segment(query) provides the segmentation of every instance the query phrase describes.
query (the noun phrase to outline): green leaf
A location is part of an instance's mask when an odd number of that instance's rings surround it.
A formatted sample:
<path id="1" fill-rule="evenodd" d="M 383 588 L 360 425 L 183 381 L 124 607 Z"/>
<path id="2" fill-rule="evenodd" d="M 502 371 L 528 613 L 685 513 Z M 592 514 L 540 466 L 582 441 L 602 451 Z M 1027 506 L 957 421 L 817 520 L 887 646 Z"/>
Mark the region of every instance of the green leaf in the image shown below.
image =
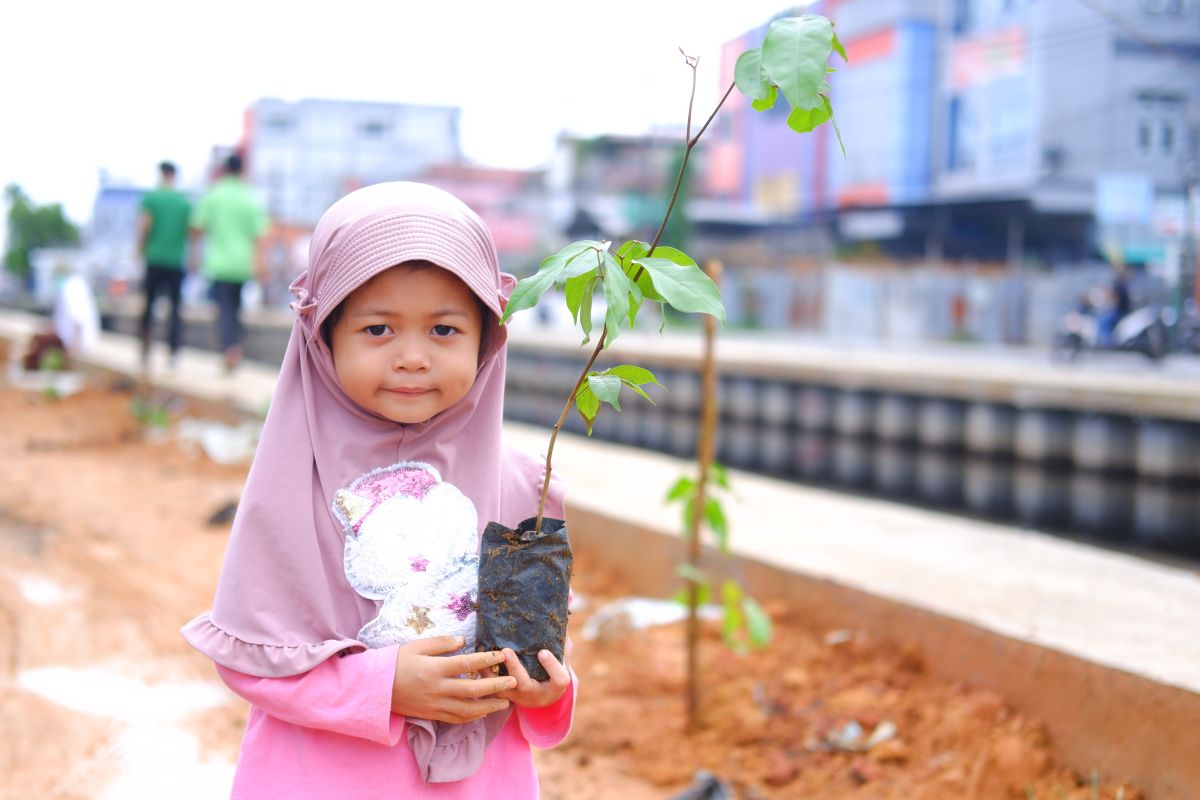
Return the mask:
<path id="1" fill-rule="evenodd" d="M 777 100 L 778 92 L 778 87 L 771 85 L 767 97 L 752 101 L 751 105 L 753 109 L 760 112 L 769 110 L 774 107 Z"/>
<path id="2" fill-rule="evenodd" d="M 649 253 L 649 244 L 636 240 L 625 242 L 617 252 L 617 256 L 621 261 L 625 274 L 635 283 L 642 293 L 643 299 L 661 303 L 664 299 L 656 292 L 647 272 L 635 262 Z"/>
<path id="3" fill-rule="evenodd" d="M 545 292 L 549 290 L 565 265 L 551 256 L 543 260 L 541 269 L 534 275 L 519 281 L 512 291 L 504 311 L 500 319 L 500 324 L 504 324 L 517 312 L 534 306 Z"/>
<path id="4" fill-rule="evenodd" d="M 706 585 L 709 581 L 708 575 L 698 567 L 691 563 L 686 562 L 677 565 L 676 570 L 677 576 L 687 581 L 700 585 Z"/>
<path id="5" fill-rule="evenodd" d="M 588 435 L 592 435 L 592 426 L 600 407 L 600 402 L 591 389 L 589 384 L 585 382 L 580 387 L 575 396 L 575 405 L 580 415 L 584 419 Z"/>
<path id="6" fill-rule="evenodd" d="M 842 59 L 848 63 L 849 59 L 843 46 L 837 36 L 835 30 L 831 34 L 831 44 L 833 49 L 840 55 Z M 827 71 L 834 71 L 831 67 Z"/>
<path id="7" fill-rule="evenodd" d="M 595 265 L 589 263 L 588 259 L 580 257 L 590 252 L 596 253 L 607 251 L 608 243 L 585 240 L 568 244 L 556 253 L 543 259 L 536 274 L 518 282 L 511 295 L 499 323 L 504 324 L 515 312 L 535 306 L 541 297 L 552 285 L 561 284 L 567 280 L 595 269 Z"/>
<path id="8" fill-rule="evenodd" d="M 648 257 L 636 261 L 646 269 L 656 290 L 665 298 L 667 303 L 677 310 L 687 312 L 706 313 L 716 317 L 724 326 L 725 320 L 725 310 L 720 298 L 720 293 L 715 283 L 694 264 L 687 266 L 678 264 L 668 258 Z"/>
<path id="9" fill-rule="evenodd" d="M 630 305 L 627 317 L 630 328 L 633 329 L 635 325 L 638 312 L 643 302 L 644 295 L 637 283 L 630 281 Z"/>
<path id="10" fill-rule="evenodd" d="M 766 98 L 772 88 L 762 67 L 762 53 L 760 48 L 753 48 L 742 53 L 738 58 L 735 64 L 734 80 L 740 92 L 752 101 L 758 101 Z"/>
<path id="11" fill-rule="evenodd" d="M 688 497 L 693 497 L 695 493 L 696 484 L 694 480 L 688 477 L 684 476 L 678 479 L 669 490 L 665 497 L 664 502 L 673 502 Z"/>
<path id="12" fill-rule="evenodd" d="M 649 244 L 638 240 L 631 240 L 622 244 L 616 251 L 616 255 L 627 268 L 634 260 L 649 254 Z"/>
<path id="13" fill-rule="evenodd" d="M 566 281 L 564 288 L 567 304 L 572 313 L 573 319 L 585 334 L 581 345 L 589 342 L 592 328 L 592 300 L 598 276 L 596 270 L 591 270 Z"/>
<path id="14" fill-rule="evenodd" d="M 563 258 L 563 268 L 556 280 L 560 285 L 567 280 L 596 270 L 602 259 L 602 255 L 607 251 L 599 249 L 607 247 L 606 243 L 583 241 L 569 245 L 553 257 Z"/>
<path id="15" fill-rule="evenodd" d="M 577 324 L 581 323 L 579 314 L 585 295 L 589 295 L 593 292 L 597 278 L 595 271 L 589 272 L 573 277 L 564 283 L 564 292 L 567 305 L 572 314 L 573 321 Z"/>
<path id="16" fill-rule="evenodd" d="M 711 588 L 708 583 L 702 583 L 697 585 L 697 606 L 707 605 L 711 600 Z M 672 600 L 686 608 L 690 604 L 688 588 L 683 588 L 676 592 L 672 596 Z"/>
<path id="17" fill-rule="evenodd" d="M 727 579 L 722 584 L 722 593 L 724 617 L 722 628 L 722 634 L 727 644 L 735 649 L 741 649 L 742 643 L 738 636 L 744 625 L 744 618 L 741 605 L 742 595 L 741 587 L 734 581 Z"/>
<path id="18" fill-rule="evenodd" d="M 733 579 L 727 578 L 722 583 L 722 594 L 723 604 L 727 606 L 739 606 L 742 600 L 744 593 L 739 583 Z"/>
<path id="19" fill-rule="evenodd" d="M 830 119 L 832 115 L 832 109 L 827 98 L 822 96 L 820 105 L 816 108 L 811 109 L 793 108 L 787 118 L 787 125 L 793 130 L 799 133 L 809 132 Z"/>
<path id="20" fill-rule="evenodd" d="M 769 617 L 759 604 L 752 597 L 746 597 L 742 603 L 742 608 L 745 618 L 746 629 L 750 645 L 757 648 L 764 648 L 770 643 L 772 636 L 772 625 Z"/>
<path id="21" fill-rule="evenodd" d="M 620 365 L 605 370 L 601 374 L 614 376 L 620 379 L 622 384 L 628 386 L 635 392 L 654 404 L 654 400 L 641 388 L 641 384 L 650 383 L 660 385 L 651 371 L 632 365 Z"/>
<path id="22" fill-rule="evenodd" d="M 635 384 L 639 385 L 648 383 L 652 383 L 656 385 L 661 385 L 654 374 L 647 369 L 634 365 L 618 365 L 605 370 L 606 374 L 615 375 L 628 384 Z"/>
<path id="23" fill-rule="evenodd" d="M 770 25 L 762 47 L 761 64 L 767 80 L 776 85 L 794 108 L 811 109 L 820 106 L 819 96 L 827 62 L 832 51 L 833 25 L 827 18 L 817 15 L 805 15 L 777 20 Z"/>
<path id="24" fill-rule="evenodd" d="M 727 553 L 729 549 L 729 534 L 727 522 L 722 505 L 718 499 L 713 497 L 706 497 L 704 511 L 705 522 L 717 537 L 721 551 Z"/>
<path id="25" fill-rule="evenodd" d="M 631 268 L 629 260 L 620 257 L 620 249 L 617 255 L 605 254 L 606 270 L 618 270 L 624 273 L 630 280 L 630 307 L 627 315 L 630 329 L 634 328 L 638 312 L 643 302 L 645 295 L 641 285 L 643 283 L 652 290 L 652 286 L 646 278 L 640 275 L 638 281 L 633 281 L 632 277 L 636 272 L 636 268 Z M 649 247 L 640 242 L 628 242 L 621 247 L 629 253 L 643 251 Z"/>
<path id="26" fill-rule="evenodd" d="M 685 538 L 691 538 L 695 511 L 695 494 L 685 498 L 682 511 L 683 527 Z"/>
<path id="27" fill-rule="evenodd" d="M 727 470 L 724 465 L 719 462 L 712 462 L 709 466 L 709 473 L 714 483 L 718 486 L 729 491 L 730 487 Z"/>
<path id="28" fill-rule="evenodd" d="M 617 268 L 610 269 L 606 268 L 603 281 L 605 298 L 607 302 L 605 325 L 608 332 L 607 344 L 610 345 L 618 337 L 621 321 L 627 318 L 630 308 L 630 292 L 633 285 L 618 264 Z"/>
<path id="29" fill-rule="evenodd" d="M 668 246 L 658 246 L 652 255 L 656 258 L 665 258 L 680 266 L 697 266 L 697 262 L 681 250 Z"/>
<path id="30" fill-rule="evenodd" d="M 599 401 L 609 403 L 616 411 L 620 412 L 619 395 L 622 382 L 618 377 L 596 373 L 588 373 L 587 382 L 593 394 Z"/>

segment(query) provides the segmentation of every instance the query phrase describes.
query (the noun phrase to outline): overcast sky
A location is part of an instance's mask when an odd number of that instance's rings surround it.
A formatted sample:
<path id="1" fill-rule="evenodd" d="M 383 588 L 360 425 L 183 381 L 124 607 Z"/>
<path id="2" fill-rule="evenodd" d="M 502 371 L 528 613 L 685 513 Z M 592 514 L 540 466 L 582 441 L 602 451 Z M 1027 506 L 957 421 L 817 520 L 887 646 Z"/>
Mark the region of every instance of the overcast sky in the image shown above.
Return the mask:
<path id="1" fill-rule="evenodd" d="M 608 0 L 584 4 L 568 0 L 332 2 L 223 0 L 184 4 L 124 0 L 4 3 L 0 16 L 0 183 L 18 182 L 38 202 L 63 202 L 76 222 L 87 220 L 102 168 L 115 178 L 147 186 L 155 181 L 155 163 L 166 157 L 178 163 L 184 185 L 196 185 L 212 144 L 236 142 L 245 107 L 265 95 L 292 100 L 310 97 L 442 104 L 462 107 L 462 145 L 467 159 L 494 166 L 533 167 L 547 161 L 557 131 L 638 133 L 685 120 L 690 75 L 677 48 L 700 57 L 696 113 L 706 117 L 716 100 L 720 45 L 796 4 L 787 0 L 742 0 L 712 5 L 691 0 Z"/>

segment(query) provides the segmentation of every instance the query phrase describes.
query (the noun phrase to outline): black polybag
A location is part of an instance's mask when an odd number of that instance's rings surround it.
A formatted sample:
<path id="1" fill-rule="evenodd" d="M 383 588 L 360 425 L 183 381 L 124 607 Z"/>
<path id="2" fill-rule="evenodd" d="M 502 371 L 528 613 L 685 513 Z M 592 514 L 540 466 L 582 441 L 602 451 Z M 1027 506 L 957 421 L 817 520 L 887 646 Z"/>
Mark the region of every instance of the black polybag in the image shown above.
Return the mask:
<path id="1" fill-rule="evenodd" d="M 521 522 L 515 530 L 494 522 L 489 523 L 483 533 L 480 553 L 476 642 L 476 651 L 490 651 L 511 647 L 532 679 L 544 682 L 549 676 L 536 657 L 540 650 L 547 649 L 562 663 L 568 618 L 567 604 L 572 563 L 572 554 L 564 520 L 543 517 L 541 533 L 534 531 L 535 517 Z"/>

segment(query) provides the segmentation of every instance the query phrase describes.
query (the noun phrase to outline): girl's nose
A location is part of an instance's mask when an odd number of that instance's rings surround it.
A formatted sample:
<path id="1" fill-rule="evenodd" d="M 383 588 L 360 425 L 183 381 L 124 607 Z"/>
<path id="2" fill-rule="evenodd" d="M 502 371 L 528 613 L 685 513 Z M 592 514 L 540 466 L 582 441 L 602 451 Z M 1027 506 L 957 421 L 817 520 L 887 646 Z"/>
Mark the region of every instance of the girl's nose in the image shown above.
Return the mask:
<path id="1" fill-rule="evenodd" d="M 425 349 L 414 343 L 401 342 L 398 346 L 393 357 L 393 369 L 400 371 L 419 371 L 428 369 L 431 363 L 428 353 Z"/>

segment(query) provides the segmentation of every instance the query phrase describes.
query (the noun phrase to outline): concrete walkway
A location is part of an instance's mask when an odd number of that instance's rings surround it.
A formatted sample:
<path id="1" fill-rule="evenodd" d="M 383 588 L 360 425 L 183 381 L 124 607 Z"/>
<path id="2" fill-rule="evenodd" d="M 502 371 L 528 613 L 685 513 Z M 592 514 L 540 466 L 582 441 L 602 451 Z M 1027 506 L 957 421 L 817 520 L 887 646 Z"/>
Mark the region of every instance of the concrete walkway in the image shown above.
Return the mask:
<path id="1" fill-rule="evenodd" d="M 736 554 L 812 580 L 826 581 L 1020 642 L 1143 679 L 1193 700 L 1200 695 L 1200 572 L 1159 564 L 1021 529 L 734 472 L 731 476 L 735 498 L 726 505 Z M 677 538 L 679 529 L 679 506 L 664 506 L 661 498 L 674 480 L 689 470 L 686 461 L 564 434 L 556 447 L 556 470 L 570 481 L 569 505 L 577 512 Z M 234 406 L 246 413 L 261 414 L 269 402 L 275 371 L 251 364 L 224 378 L 217 355 L 186 349 L 172 372 L 156 361 L 151 380 L 165 389 Z M 96 367 L 133 375 L 137 370 L 136 344 L 132 338 L 106 333 L 86 361 Z M 543 452 L 548 438 L 546 430 L 511 423 L 505 428 L 510 439 L 532 452 Z M 0 312 L 0 338 L 22 338 L 37 322 L 35 317 Z M 662 575 L 664 592 L 674 587 L 670 572 Z"/>

